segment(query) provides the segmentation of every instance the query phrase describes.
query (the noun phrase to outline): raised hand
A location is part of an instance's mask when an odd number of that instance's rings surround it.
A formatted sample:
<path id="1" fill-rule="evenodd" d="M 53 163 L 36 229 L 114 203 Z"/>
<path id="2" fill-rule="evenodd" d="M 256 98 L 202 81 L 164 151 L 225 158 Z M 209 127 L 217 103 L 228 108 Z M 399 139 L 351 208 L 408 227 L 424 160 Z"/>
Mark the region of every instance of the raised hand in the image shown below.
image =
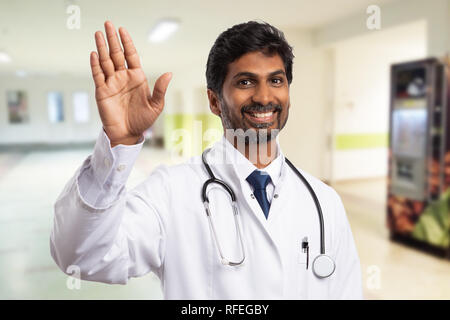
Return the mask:
<path id="1" fill-rule="evenodd" d="M 115 28 L 111 22 L 105 21 L 105 28 L 109 49 L 109 53 L 102 31 L 95 32 L 95 40 L 98 53 L 91 51 L 90 60 L 92 73 L 96 88 L 96 100 L 103 127 L 111 142 L 112 147 L 119 144 L 135 144 L 142 135 L 144 131 L 153 124 L 163 109 L 164 105 L 164 98 L 172 73 L 165 73 L 156 80 L 153 93 L 151 93 L 144 73 L 140 64 L 140 59 L 129 34 L 123 27 L 119 28 L 120 37 L 123 46 L 122 50 Z"/>

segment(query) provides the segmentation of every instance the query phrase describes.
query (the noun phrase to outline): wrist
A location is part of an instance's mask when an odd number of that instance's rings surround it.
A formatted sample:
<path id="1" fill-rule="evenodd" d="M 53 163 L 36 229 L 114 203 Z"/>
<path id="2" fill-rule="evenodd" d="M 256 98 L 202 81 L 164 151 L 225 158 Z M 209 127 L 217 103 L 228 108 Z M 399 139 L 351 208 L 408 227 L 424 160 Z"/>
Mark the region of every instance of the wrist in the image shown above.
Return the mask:
<path id="1" fill-rule="evenodd" d="M 141 139 L 142 135 L 138 136 L 128 137 L 120 140 L 114 141 L 110 141 L 111 148 L 112 148 L 120 144 L 125 145 L 133 145 L 137 144 L 140 139 Z"/>

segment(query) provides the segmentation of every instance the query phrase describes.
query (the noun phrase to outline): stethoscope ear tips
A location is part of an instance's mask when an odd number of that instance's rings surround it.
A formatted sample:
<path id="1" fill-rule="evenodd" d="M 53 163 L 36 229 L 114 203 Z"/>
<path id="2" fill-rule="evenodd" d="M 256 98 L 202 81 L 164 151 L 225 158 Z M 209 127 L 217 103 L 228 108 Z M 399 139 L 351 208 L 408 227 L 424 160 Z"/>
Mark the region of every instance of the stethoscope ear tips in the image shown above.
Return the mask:
<path id="1" fill-rule="evenodd" d="M 321 254 L 314 259 L 312 268 L 315 275 L 319 278 L 326 278 L 330 276 L 334 273 L 335 268 L 335 264 L 332 258 L 324 254 Z"/>
<path id="2" fill-rule="evenodd" d="M 223 265 L 229 265 L 229 261 L 227 259 L 223 258 L 222 257 L 221 262 Z"/>

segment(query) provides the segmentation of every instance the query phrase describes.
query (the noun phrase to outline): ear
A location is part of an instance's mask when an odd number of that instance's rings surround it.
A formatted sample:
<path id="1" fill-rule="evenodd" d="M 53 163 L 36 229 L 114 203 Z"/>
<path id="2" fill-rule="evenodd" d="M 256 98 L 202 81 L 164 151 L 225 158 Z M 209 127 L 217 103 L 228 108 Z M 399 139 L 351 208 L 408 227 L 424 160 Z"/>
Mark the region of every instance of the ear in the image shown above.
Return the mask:
<path id="1" fill-rule="evenodd" d="M 210 109 L 212 112 L 213 113 L 218 116 L 221 117 L 221 111 L 219 98 L 217 94 L 213 90 L 209 89 L 207 89 L 207 93 L 209 102 Z"/>

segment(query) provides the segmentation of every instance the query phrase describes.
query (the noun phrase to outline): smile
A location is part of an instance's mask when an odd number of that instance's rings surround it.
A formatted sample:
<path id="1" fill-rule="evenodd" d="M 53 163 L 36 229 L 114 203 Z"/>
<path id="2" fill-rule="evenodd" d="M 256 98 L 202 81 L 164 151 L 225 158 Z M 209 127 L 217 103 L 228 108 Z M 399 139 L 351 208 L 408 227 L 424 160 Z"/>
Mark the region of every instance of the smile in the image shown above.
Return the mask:
<path id="1" fill-rule="evenodd" d="M 275 118 L 277 112 L 276 111 L 273 111 L 269 112 L 264 112 L 266 113 L 258 112 L 245 112 L 246 117 L 251 121 L 255 123 L 263 123 L 272 122 L 276 119 Z"/>

